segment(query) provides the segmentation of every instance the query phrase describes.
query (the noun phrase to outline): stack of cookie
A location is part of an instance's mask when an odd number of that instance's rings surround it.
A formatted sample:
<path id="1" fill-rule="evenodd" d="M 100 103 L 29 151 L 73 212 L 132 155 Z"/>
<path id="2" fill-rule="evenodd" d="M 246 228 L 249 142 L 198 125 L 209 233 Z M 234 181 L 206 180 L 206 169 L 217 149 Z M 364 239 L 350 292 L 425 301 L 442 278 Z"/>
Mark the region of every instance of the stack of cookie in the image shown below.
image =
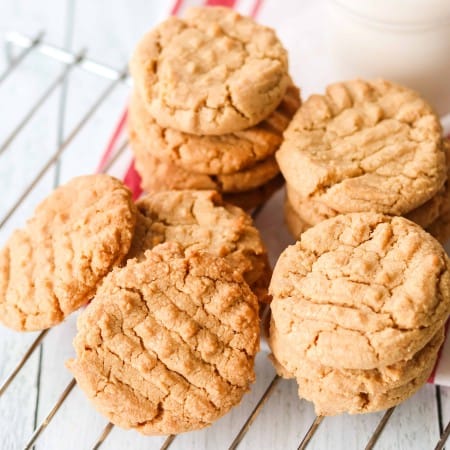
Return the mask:
<path id="1" fill-rule="evenodd" d="M 363 413 L 386 409 L 399 403 L 416 392 L 429 376 L 433 368 L 444 337 L 444 325 L 450 314 L 450 262 L 442 246 L 419 226 L 402 217 L 394 217 L 369 212 L 346 214 L 324 221 L 303 233 L 298 242 L 284 251 L 276 265 L 270 287 L 273 298 L 271 305 L 272 317 L 270 333 L 270 344 L 278 373 L 286 378 L 297 378 L 299 397 L 313 401 L 318 415 L 332 415 L 344 412 Z"/>
<path id="2" fill-rule="evenodd" d="M 371 211 L 394 215 L 403 215 L 434 234 L 442 242 L 450 237 L 449 215 L 450 201 L 450 187 L 447 182 L 450 145 L 443 139 L 439 119 L 431 108 L 416 92 L 384 80 L 370 81 L 358 80 L 334 84 L 328 87 L 325 95 L 313 95 L 301 106 L 285 133 L 285 139 L 276 156 L 282 172 L 287 182 L 287 197 L 285 205 L 285 219 L 295 237 L 310 226 L 341 213 Z"/>
<path id="3" fill-rule="evenodd" d="M 149 193 L 170 189 L 215 189 L 223 194 L 226 200 L 244 208 L 249 209 L 265 201 L 283 182 L 274 154 L 282 142 L 282 134 L 300 104 L 299 92 L 288 75 L 287 53 L 273 31 L 227 8 L 191 8 L 184 19 L 172 17 L 147 34 L 138 45 L 131 60 L 130 69 L 135 87 L 129 106 L 129 125 L 130 143 L 135 157 L 136 167 L 141 176 L 143 189 Z"/>

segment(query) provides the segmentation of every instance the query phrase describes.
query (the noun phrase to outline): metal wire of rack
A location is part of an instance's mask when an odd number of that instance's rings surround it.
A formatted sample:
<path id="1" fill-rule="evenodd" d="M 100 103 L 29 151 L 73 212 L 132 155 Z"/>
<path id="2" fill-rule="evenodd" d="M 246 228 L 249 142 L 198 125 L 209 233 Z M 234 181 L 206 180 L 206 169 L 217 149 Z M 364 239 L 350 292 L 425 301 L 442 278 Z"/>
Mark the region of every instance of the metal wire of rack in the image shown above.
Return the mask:
<path id="1" fill-rule="evenodd" d="M 23 129 L 44 104 L 54 90 L 65 82 L 75 67 L 110 81 L 108 85 L 91 105 L 85 114 L 62 141 L 54 153 L 44 163 L 37 174 L 20 194 L 12 206 L 0 220 L 0 228 L 5 225 L 51 167 L 56 164 L 69 145 L 77 136 L 98 109 L 120 84 L 132 85 L 126 68 L 118 70 L 86 57 L 85 49 L 75 53 L 43 42 L 45 32 L 40 32 L 32 37 L 14 32 L 6 34 L 6 51 L 10 55 L 13 46 L 21 50 L 17 56 L 9 59 L 9 65 L 0 76 L 0 86 L 20 65 L 30 53 L 37 53 L 63 64 L 64 68 L 61 72 L 31 106 L 26 114 L 0 145 L 0 155 L 7 151 Z M 275 376 L 262 395 L 229 447 L 230 450 L 237 449 L 257 417 L 281 380 L 278 376 Z M 50 423 L 76 384 L 75 379 L 71 379 L 45 418 L 29 438 L 24 448 L 31 449 L 41 434 Z M 44 330 L 35 339 L 11 372 L 0 385 L 0 397 L 4 394 L 31 356 L 39 347 L 51 330 Z M 367 450 L 374 448 L 383 430 L 395 411 L 395 406 L 385 412 L 364 448 Z M 326 417 L 317 416 L 299 444 L 298 449 L 305 450 Z M 128 142 L 124 141 L 103 168 L 102 172 L 108 172 L 127 148 Z M 114 428 L 114 424 L 108 423 L 104 428 L 91 449 L 99 449 Z M 435 450 L 442 450 L 450 434 L 450 421 L 441 432 L 439 440 L 436 444 Z M 162 444 L 161 450 L 168 449 L 177 437 L 170 434 Z M 253 217 L 258 214 L 260 210 L 254 210 Z M 439 399 L 439 387 L 436 391 Z"/>

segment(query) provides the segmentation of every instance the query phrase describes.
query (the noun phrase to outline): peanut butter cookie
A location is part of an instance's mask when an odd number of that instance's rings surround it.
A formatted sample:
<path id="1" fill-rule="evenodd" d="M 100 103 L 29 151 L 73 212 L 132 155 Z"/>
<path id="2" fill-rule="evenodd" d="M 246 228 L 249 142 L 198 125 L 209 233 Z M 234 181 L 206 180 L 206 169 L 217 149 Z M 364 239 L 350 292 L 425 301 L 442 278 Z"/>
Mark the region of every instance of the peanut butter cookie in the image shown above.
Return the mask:
<path id="1" fill-rule="evenodd" d="M 149 112 L 162 127 L 175 129 L 191 134 L 216 135 L 236 132 L 256 125 L 272 113 L 283 99 L 289 83 L 287 54 L 273 30 L 258 24 L 251 19 L 226 8 L 190 8 L 183 19 L 171 17 L 146 34 L 137 47 L 130 62 L 130 70 L 137 89 Z"/>
<path id="2" fill-rule="evenodd" d="M 284 186 L 284 179 L 281 174 L 280 174 L 268 182 L 254 189 L 237 193 L 231 194 L 224 193 L 223 196 L 224 200 L 245 210 L 252 210 L 252 209 L 262 205 L 270 199 L 274 193 Z"/>
<path id="3" fill-rule="evenodd" d="M 89 175 L 75 178 L 49 195 L 36 209 L 33 216 L 23 228 L 15 231 L 0 252 L 0 323 L 17 330 L 39 330 L 48 328 L 64 320 L 66 316 L 89 301 L 103 277 L 116 265 L 120 263 L 129 250 L 134 230 L 136 215 L 129 191 L 121 182 L 107 175 Z"/>
<path id="4" fill-rule="evenodd" d="M 222 259 L 206 253 L 190 252 L 188 257 L 178 244 L 161 244 L 148 252 L 139 260 L 128 260 L 127 265 L 110 273 L 78 321 L 78 332 L 74 342 L 77 357 L 67 363 L 81 388 L 99 411 L 114 424 L 150 435 L 180 433 L 208 426 L 238 404 L 254 379 L 254 358 L 259 346 L 258 302 L 239 273 Z"/>
<path id="5" fill-rule="evenodd" d="M 253 225 L 251 218 L 242 209 L 224 202 L 219 194 L 214 191 L 166 191 L 143 197 L 137 202 L 138 216 L 135 234 L 128 257 L 141 258 L 146 250 L 164 242 L 177 242 L 190 251 L 198 251 L 202 250 L 225 258 L 234 268 L 240 272 L 261 301 L 268 300 L 267 290 L 271 274 L 267 253 L 258 231 Z"/>
<path id="6" fill-rule="evenodd" d="M 447 162 L 450 161 L 450 140 L 444 139 L 444 148 L 446 155 L 447 179 L 441 189 L 428 201 L 413 210 L 408 212 L 404 216 L 424 228 L 428 227 L 433 223 L 441 216 L 445 214 L 446 210 L 450 209 L 450 164 Z M 302 198 L 289 184 L 286 187 L 288 200 L 296 214 L 298 219 L 311 225 L 314 225 L 339 214 L 338 211 L 319 201 L 309 198 Z"/>
<path id="7" fill-rule="evenodd" d="M 275 267 L 269 290 L 273 297 L 271 305 L 272 327 L 277 329 L 286 346 L 300 358 L 339 369 L 372 369 L 409 359 L 429 342 L 446 321 L 450 311 L 450 286 L 449 259 L 437 241 L 417 225 L 402 217 L 391 217 L 373 213 L 354 213 L 335 217 L 323 222 L 304 232 L 296 244 L 287 248 L 280 257 Z"/>
<path id="8" fill-rule="evenodd" d="M 326 205 L 338 213 L 372 211 L 396 215 L 406 214 L 432 198 L 442 187 L 446 178 L 445 154 L 442 143 L 440 121 L 430 106 L 413 91 L 384 80 L 370 81 L 357 80 L 330 85 L 324 95 L 312 95 L 299 109 L 285 133 L 285 140 L 276 155 L 283 174 L 287 182 L 302 198 L 316 201 Z"/>
<path id="9" fill-rule="evenodd" d="M 444 328 L 441 328 L 431 340 L 409 360 L 403 360 L 391 365 L 369 370 L 347 369 L 337 369 L 312 362 L 306 359 L 298 359 L 296 354 L 279 338 L 276 327 L 272 329 L 271 346 L 279 361 L 272 357 L 279 374 L 285 378 L 296 378 L 299 388 L 299 396 L 315 403 L 317 415 L 332 415 L 347 412 L 352 414 L 372 412 L 388 408 L 397 404 L 414 394 L 428 378 L 435 364 L 439 349 L 444 340 Z"/>
<path id="10" fill-rule="evenodd" d="M 129 107 L 129 121 L 146 150 L 156 157 L 164 161 L 168 161 L 188 171 L 213 175 L 234 173 L 250 167 L 274 154 L 281 144 L 282 140 L 282 135 L 300 105 L 299 89 L 290 84 L 281 103 L 271 115 L 253 127 L 234 133 L 217 136 L 199 136 L 181 132 L 174 129 L 161 127 L 148 112 L 142 100 L 136 91 L 132 96 Z"/>
<path id="11" fill-rule="evenodd" d="M 150 193 L 173 189 L 202 189 L 217 190 L 224 193 L 236 193 L 255 189 L 273 179 L 280 173 L 279 168 L 274 156 L 270 156 L 247 169 L 230 174 L 210 175 L 191 172 L 180 167 L 172 163 L 157 158 L 147 151 L 144 143 L 140 141 L 136 134 L 130 128 L 130 145 L 135 157 L 136 168 L 142 179 L 142 184 L 146 191 Z"/>

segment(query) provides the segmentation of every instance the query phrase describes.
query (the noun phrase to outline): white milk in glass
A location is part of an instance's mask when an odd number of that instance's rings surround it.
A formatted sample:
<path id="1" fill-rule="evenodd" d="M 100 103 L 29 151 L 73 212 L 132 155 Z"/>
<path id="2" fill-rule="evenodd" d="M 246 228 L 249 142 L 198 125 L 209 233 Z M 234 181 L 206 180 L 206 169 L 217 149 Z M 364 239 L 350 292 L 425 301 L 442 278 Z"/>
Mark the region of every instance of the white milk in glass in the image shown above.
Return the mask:
<path id="1" fill-rule="evenodd" d="M 420 92 L 435 108 L 440 115 L 450 113 L 450 0 L 328 0 L 328 43 L 336 76 L 343 80 L 358 77 L 370 79 L 380 77 L 399 82 Z"/>

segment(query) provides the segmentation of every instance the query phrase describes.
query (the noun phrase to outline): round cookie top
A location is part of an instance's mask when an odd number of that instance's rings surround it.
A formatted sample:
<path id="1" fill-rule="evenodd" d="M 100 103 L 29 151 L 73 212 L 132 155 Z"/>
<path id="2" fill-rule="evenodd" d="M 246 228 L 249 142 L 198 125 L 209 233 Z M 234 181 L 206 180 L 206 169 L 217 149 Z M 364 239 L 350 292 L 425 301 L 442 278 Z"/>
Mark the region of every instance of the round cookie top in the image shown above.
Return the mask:
<path id="1" fill-rule="evenodd" d="M 441 126 L 438 118 L 430 106 L 413 91 L 384 80 L 369 81 L 356 80 L 330 85 L 324 95 L 312 95 L 299 109 L 285 133 L 285 139 L 277 155 L 277 160 L 287 181 L 301 197 L 320 201 L 340 213 L 368 211 L 399 215 L 409 212 L 434 196 L 444 184 L 446 176 L 445 156 L 441 139 Z"/>
<path id="2" fill-rule="evenodd" d="M 280 257 L 275 267 L 269 290 L 272 295 L 272 328 L 297 356 L 325 365 L 341 369 L 371 369 L 408 359 L 423 347 L 446 321 L 450 311 L 450 286 L 449 259 L 437 241 L 417 225 L 401 217 L 391 217 L 373 213 L 352 213 L 327 220 L 304 232 L 296 244 L 287 248 Z"/>
<path id="3" fill-rule="evenodd" d="M 135 234 L 129 253 L 130 258 L 143 258 L 146 250 L 164 242 L 176 242 L 189 251 L 205 251 L 224 258 L 242 274 L 244 278 L 257 295 L 260 300 L 265 301 L 267 297 L 267 290 L 271 273 L 266 250 L 258 231 L 253 225 L 251 218 L 240 208 L 223 202 L 220 194 L 214 191 L 165 191 L 143 197 L 137 202 L 138 214 Z"/>
<path id="4" fill-rule="evenodd" d="M 259 324 L 257 300 L 239 274 L 221 258 L 200 252 L 192 252 L 187 256 L 178 244 L 161 244 L 146 252 L 141 260 L 128 260 L 127 265 L 110 273 L 78 321 L 78 333 L 74 341 L 77 358 L 67 363 L 78 383 L 100 412 L 106 415 L 112 423 L 151 435 L 178 433 L 198 429 L 211 424 L 239 402 L 254 380 L 254 358 L 259 346 Z"/>
<path id="5" fill-rule="evenodd" d="M 62 321 L 70 313 L 89 301 L 94 294 L 98 284 L 112 267 L 120 263 L 129 250 L 135 225 L 136 213 L 129 190 L 118 180 L 107 175 L 90 175 L 75 178 L 51 193 L 37 208 L 25 227 L 14 232 L 0 252 L 0 323 L 17 330 L 39 330 L 48 328 Z"/>
<path id="6" fill-rule="evenodd" d="M 183 19 L 172 17 L 162 23 L 146 35 L 137 46 L 130 63 L 130 71 L 149 112 L 162 127 L 172 128 L 192 134 L 218 135 L 238 131 L 253 126 L 273 112 L 281 101 L 289 83 L 287 54 L 273 30 L 255 23 L 252 19 L 242 16 L 227 8 L 216 7 L 212 8 L 190 8 Z"/>
<path id="7" fill-rule="evenodd" d="M 160 126 L 147 110 L 144 102 L 135 90 L 133 94 L 129 106 L 129 123 L 141 142 L 145 142 L 145 147 L 151 154 L 160 159 L 171 162 L 191 172 L 210 174 L 229 174 L 249 168 L 257 162 L 272 156 L 282 143 L 282 135 L 300 105 L 300 99 L 299 90 L 293 85 L 289 85 L 284 98 L 276 110 L 261 122 L 251 128 L 237 132 L 216 136 L 200 136 L 181 132 L 171 128 L 164 128 Z"/>

